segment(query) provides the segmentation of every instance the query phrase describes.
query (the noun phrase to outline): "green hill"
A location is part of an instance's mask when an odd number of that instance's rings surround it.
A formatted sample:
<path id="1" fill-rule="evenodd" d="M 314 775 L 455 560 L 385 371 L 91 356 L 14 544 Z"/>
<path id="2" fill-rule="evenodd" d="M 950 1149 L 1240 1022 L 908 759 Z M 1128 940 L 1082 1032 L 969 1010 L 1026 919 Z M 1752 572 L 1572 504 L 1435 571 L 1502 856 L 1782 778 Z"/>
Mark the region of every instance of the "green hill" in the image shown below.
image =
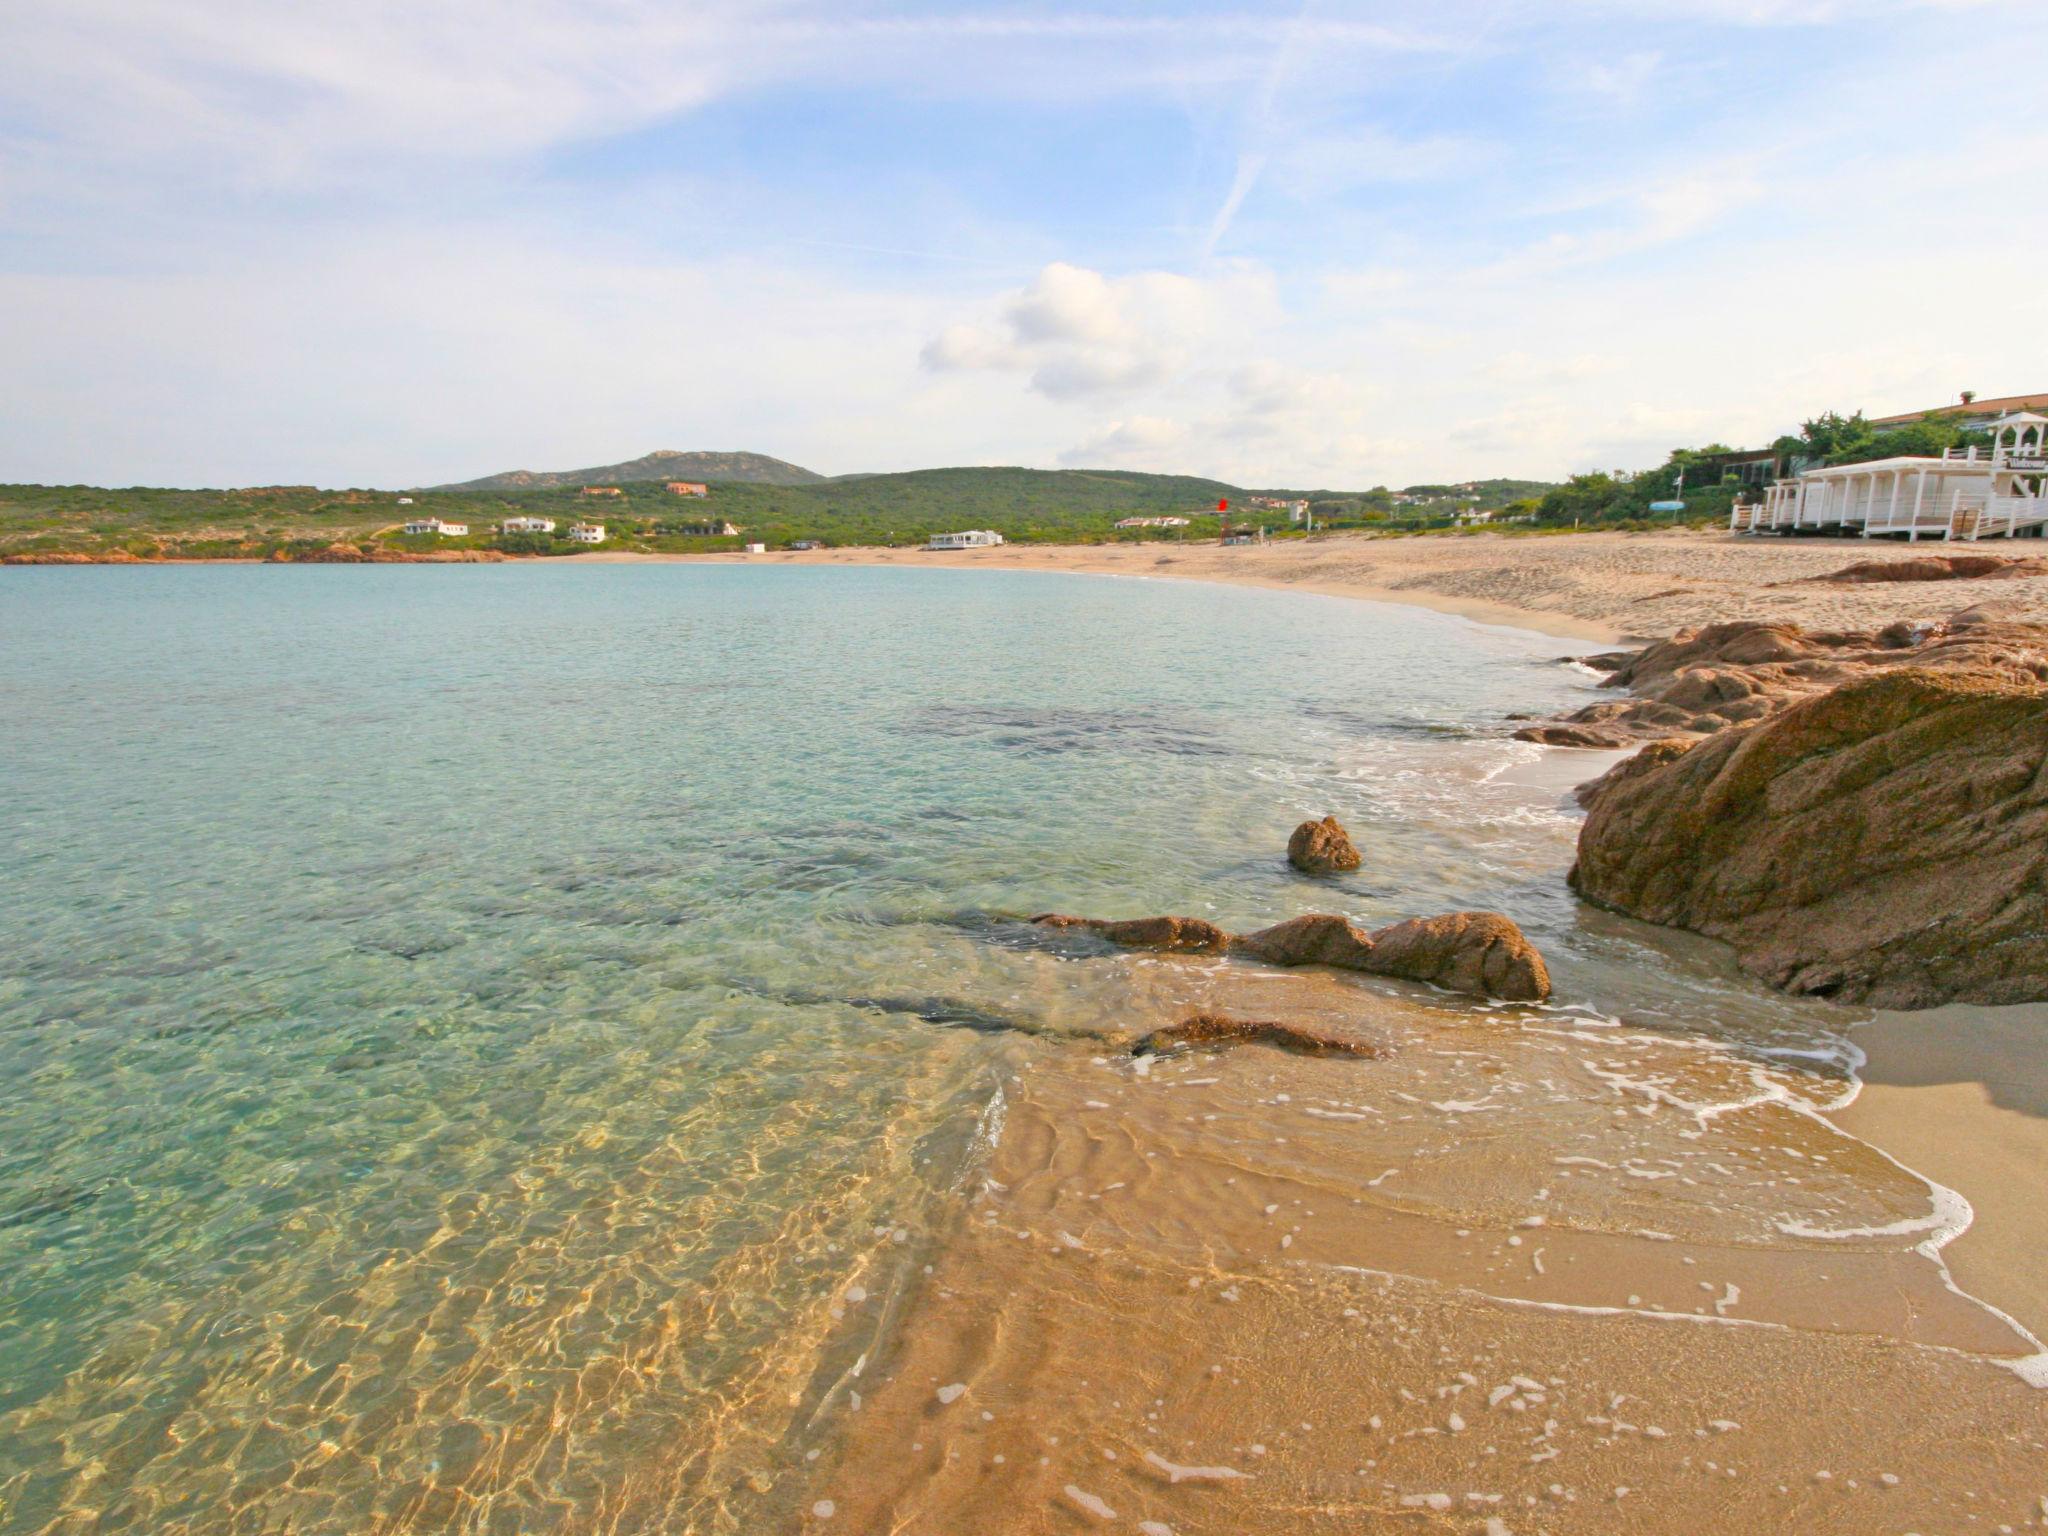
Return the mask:
<path id="1" fill-rule="evenodd" d="M 440 491 L 517 491 L 670 480 L 798 485 L 822 482 L 826 477 L 793 464 L 761 454 L 738 452 L 658 450 L 626 462 L 569 471 L 507 471 L 470 481 L 431 488 Z"/>
<path id="2" fill-rule="evenodd" d="M 692 476 L 670 469 L 654 480 L 580 473 L 557 486 L 464 487 L 405 493 L 289 486 L 218 490 L 0 485 L 0 557 L 74 554 L 87 556 L 299 558 L 339 544 L 407 551 L 492 549 L 522 554 L 574 554 L 565 529 L 579 518 L 606 524 L 608 547 L 657 551 L 713 551 L 757 540 L 775 547 L 806 539 L 832 545 L 921 543 L 934 531 L 992 527 L 1013 542 L 1086 542 L 1160 536 L 1160 531 L 1118 531 L 1113 524 L 1128 517 L 1184 516 L 1191 519 L 1183 537 L 1215 536 L 1218 498 L 1230 498 L 1236 517 L 1284 528 L 1284 515 L 1247 505 L 1254 492 L 1212 479 L 1111 470 L 1038 470 L 1015 467 L 957 467 L 780 484 L 712 479 L 707 499 L 671 495 L 661 481 Z M 1384 492 L 1315 493 L 1319 525 L 1417 526 L 1439 509 L 1389 510 Z M 402 534 L 401 524 L 419 516 L 468 524 L 463 538 Z M 519 515 L 552 518 L 558 525 L 554 535 L 499 535 L 496 524 Z M 614 484 L 617 496 L 584 497 L 584 484 Z M 702 531 L 727 522 L 739 527 L 737 536 Z"/>

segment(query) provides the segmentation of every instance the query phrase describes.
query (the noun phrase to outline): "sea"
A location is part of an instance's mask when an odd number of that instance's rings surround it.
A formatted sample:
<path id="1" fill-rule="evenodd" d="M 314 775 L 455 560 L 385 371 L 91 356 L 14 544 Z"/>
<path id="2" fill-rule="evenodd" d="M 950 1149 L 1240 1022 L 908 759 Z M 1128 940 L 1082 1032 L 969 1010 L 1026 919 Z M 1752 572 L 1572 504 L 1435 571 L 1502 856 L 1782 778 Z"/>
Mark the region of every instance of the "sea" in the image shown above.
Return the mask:
<path id="1" fill-rule="evenodd" d="M 1716 946 L 1583 907 L 1564 884 L 1581 815 L 1569 791 L 1615 758 L 1515 742 L 1514 721 L 1598 697 L 1586 645 L 1403 606 L 1211 584 L 1009 571 L 560 561 L 467 566 L 30 568 L 0 578 L 0 1532 L 568 1532 L 1992 1529 L 2046 1519 L 2039 1344 L 1949 1280 L 1940 1250 L 1971 1218 L 1966 1200 L 1830 1124 L 1856 1087 L 1856 1010 L 1765 992 Z M 1032 927 L 1033 914 L 1192 914 L 1241 932 L 1312 910 L 1379 923 L 1468 908 L 1510 914 L 1550 962 L 1553 1002 L 1511 1007 L 1374 978 L 1128 953 Z M 1263 1046 L 1133 1057 L 1134 1040 L 1196 1007 L 1355 1031 L 1374 1056 L 1307 1060 Z M 1352 830 L 1364 867 L 1316 880 L 1284 862 L 1292 827 L 1331 813 Z"/>

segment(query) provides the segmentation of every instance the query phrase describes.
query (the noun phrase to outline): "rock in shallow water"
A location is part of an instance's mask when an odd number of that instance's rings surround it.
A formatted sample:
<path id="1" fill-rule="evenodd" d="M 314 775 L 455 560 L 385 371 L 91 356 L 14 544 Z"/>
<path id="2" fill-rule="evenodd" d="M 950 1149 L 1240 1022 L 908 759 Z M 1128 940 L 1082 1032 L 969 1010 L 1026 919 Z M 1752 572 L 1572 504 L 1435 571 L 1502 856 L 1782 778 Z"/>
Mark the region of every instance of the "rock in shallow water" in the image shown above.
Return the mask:
<path id="1" fill-rule="evenodd" d="M 1306 821 L 1299 825 L 1290 838 L 1287 851 L 1290 864 L 1305 873 L 1324 874 L 1355 870 L 1361 866 L 1361 858 L 1346 829 L 1333 815 L 1318 821 Z"/>
<path id="2" fill-rule="evenodd" d="M 1267 1044 L 1302 1054 L 1376 1056 L 1381 1053 L 1374 1045 L 1307 1025 L 1274 1021 L 1241 1019 L 1217 1013 L 1195 1012 L 1172 1025 L 1153 1030 L 1139 1040 L 1133 1048 L 1133 1055 L 1153 1054 L 1178 1046 L 1247 1043 Z"/>
<path id="3" fill-rule="evenodd" d="M 1336 914 L 1308 914 L 1235 939 L 1205 920 L 1175 917 L 1112 921 L 1049 914 L 1032 919 L 1041 925 L 1088 930 L 1122 946 L 1190 953 L 1217 953 L 1227 949 L 1279 966 L 1321 964 L 1405 979 L 1512 1001 L 1540 1001 L 1550 996 L 1550 980 L 1542 957 L 1513 921 L 1498 913 L 1463 912 L 1401 922 L 1369 935 Z"/>
<path id="4" fill-rule="evenodd" d="M 1856 679 L 1748 727 L 1728 730 L 1696 744 L 1655 744 L 1592 785 L 1571 883 L 1588 901 L 1650 921 L 1695 931 L 1732 943 L 1744 968 L 1779 988 L 1888 1007 L 1917 1008 L 1952 1001 L 2004 1004 L 2048 999 L 2048 691 L 2033 674 L 2034 658 L 1993 643 L 1984 668 L 1902 668 Z"/>
<path id="5" fill-rule="evenodd" d="M 1030 919 L 1033 924 L 1058 929 L 1078 929 L 1096 934 L 1119 947 L 1182 953 L 1221 953 L 1229 946 L 1230 936 L 1218 926 L 1205 920 L 1175 916 L 1163 916 L 1124 920 L 1102 920 L 1058 914 L 1041 914 Z"/>

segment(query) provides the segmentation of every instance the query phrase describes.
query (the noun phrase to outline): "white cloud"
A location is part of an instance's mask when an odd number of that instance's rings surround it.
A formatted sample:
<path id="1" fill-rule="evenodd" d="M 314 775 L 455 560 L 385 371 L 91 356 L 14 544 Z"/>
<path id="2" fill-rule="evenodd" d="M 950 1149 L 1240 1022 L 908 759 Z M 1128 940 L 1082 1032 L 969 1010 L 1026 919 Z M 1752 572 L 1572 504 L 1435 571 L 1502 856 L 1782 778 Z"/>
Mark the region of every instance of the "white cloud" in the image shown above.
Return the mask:
<path id="1" fill-rule="evenodd" d="M 1063 453 L 1060 462 L 1071 467 L 1103 467 L 1161 469 L 1173 467 L 1188 437 L 1184 425 L 1165 417 L 1137 416 L 1110 422 L 1102 430 Z"/>
<path id="2" fill-rule="evenodd" d="M 985 369 L 1027 372 L 1031 388 L 1055 401 L 1130 392 L 1168 384 L 1203 362 L 1205 348 L 1229 345 L 1249 328 L 1276 315 L 1276 304 L 1270 277 L 1249 267 L 1228 268 L 1206 279 L 1157 270 L 1116 277 L 1062 261 L 1044 267 L 1030 285 L 1001 299 L 994 320 L 950 324 L 923 348 L 922 361 L 932 371 Z"/>

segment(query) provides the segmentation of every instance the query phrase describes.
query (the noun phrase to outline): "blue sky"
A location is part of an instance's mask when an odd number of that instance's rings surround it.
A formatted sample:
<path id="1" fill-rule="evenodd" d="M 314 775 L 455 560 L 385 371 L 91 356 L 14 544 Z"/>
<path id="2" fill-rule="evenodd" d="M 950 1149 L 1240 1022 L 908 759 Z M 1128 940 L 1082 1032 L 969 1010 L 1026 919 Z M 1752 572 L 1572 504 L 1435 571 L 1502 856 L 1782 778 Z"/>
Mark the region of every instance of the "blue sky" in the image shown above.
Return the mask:
<path id="1" fill-rule="evenodd" d="M 1763 440 L 1822 408 L 1904 410 L 1954 397 L 2048 388 L 2047 244 L 2048 8 L 2033 0 L 1505 0 L 1285 5 L 656 4 L 646 0 L 354 0 L 346 8 L 253 0 L 14 0 L 0 26 L 0 480 L 398 485 L 621 459 L 656 447 L 757 449 L 831 472 L 967 463 L 1098 465 L 1210 473 L 1245 484 L 1338 487 L 1644 464 L 1680 442 Z"/>

